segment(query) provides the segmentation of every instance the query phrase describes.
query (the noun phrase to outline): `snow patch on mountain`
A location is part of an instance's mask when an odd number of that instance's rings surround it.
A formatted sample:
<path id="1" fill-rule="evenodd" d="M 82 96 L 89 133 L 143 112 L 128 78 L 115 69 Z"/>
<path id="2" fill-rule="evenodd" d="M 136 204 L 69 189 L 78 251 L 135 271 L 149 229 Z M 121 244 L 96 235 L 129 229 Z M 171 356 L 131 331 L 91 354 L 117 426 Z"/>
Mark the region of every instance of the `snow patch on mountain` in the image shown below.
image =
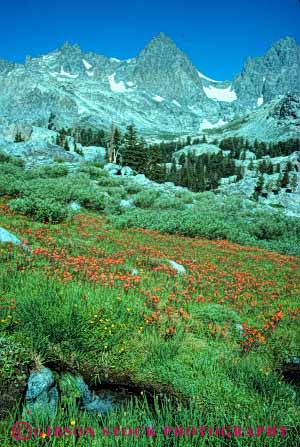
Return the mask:
<path id="1" fill-rule="evenodd" d="M 120 59 L 112 57 L 109 59 L 114 62 L 120 62 Z"/>
<path id="2" fill-rule="evenodd" d="M 62 76 L 65 76 L 70 78 L 74 78 L 74 79 L 78 77 L 80 75 L 76 74 L 78 75 L 72 75 L 71 73 L 67 72 L 64 71 L 63 66 L 61 66 L 61 70 L 59 74 Z"/>
<path id="3" fill-rule="evenodd" d="M 128 81 L 127 84 L 129 87 L 133 87 L 135 85 L 134 82 L 130 81 Z"/>
<path id="4" fill-rule="evenodd" d="M 89 113 L 90 113 L 89 109 L 82 105 L 81 105 L 79 106 L 78 107 L 78 114 Z"/>
<path id="5" fill-rule="evenodd" d="M 82 59 L 82 61 L 84 65 L 87 70 L 91 69 L 93 67 L 89 62 L 84 59 Z"/>
<path id="6" fill-rule="evenodd" d="M 161 102 L 165 99 L 161 97 L 162 96 L 156 95 L 153 97 L 154 100 L 158 102 Z"/>
<path id="7" fill-rule="evenodd" d="M 226 88 L 218 88 L 211 86 L 207 87 L 203 87 L 203 89 L 207 97 L 218 101 L 228 102 L 232 102 L 238 99 L 235 91 L 231 89 L 231 86 L 230 86 Z"/>
<path id="8" fill-rule="evenodd" d="M 228 122 L 226 122 L 221 119 L 219 119 L 217 123 L 212 123 L 206 119 L 203 119 L 203 120 L 200 126 L 199 131 L 201 131 L 205 129 L 210 129 L 222 126 L 226 124 Z"/>
<path id="9" fill-rule="evenodd" d="M 86 73 L 88 76 L 93 77 L 94 76 L 94 72 L 92 71 L 93 72 L 86 71 Z"/>
<path id="10" fill-rule="evenodd" d="M 217 81 L 210 78 L 206 76 L 202 73 L 199 70 L 198 73 L 199 77 L 211 82 L 215 83 L 219 83 L 223 81 Z"/>
<path id="11" fill-rule="evenodd" d="M 257 105 L 260 106 L 264 103 L 264 100 L 262 96 L 258 98 L 257 101 Z"/>
<path id="12" fill-rule="evenodd" d="M 116 73 L 111 74 L 113 75 L 108 76 L 108 78 L 110 86 L 111 91 L 119 93 L 125 93 L 126 89 L 126 87 L 123 81 L 117 82 L 115 81 L 115 77 Z"/>
<path id="13" fill-rule="evenodd" d="M 177 106 L 177 107 L 181 107 L 181 103 L 180 105 L 176 100 L 174 100 L 171 102 Z"/>

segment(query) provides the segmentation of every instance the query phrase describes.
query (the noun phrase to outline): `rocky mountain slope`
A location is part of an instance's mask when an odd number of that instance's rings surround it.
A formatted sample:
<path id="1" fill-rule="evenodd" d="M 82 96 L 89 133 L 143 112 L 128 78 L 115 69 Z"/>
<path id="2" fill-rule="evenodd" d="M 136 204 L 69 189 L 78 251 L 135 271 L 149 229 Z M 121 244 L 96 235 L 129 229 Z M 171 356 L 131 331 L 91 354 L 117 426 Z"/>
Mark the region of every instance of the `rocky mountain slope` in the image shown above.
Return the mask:
<path id="1" fill-rule="evenodd" d="M 257 140 L 264 141 L 275 141 L 286 140 L 290 138 L 299 138 L 300 134 L 300 93 L 296 92 L 277 97 L 259 108 L 250 113 L 235 119 L 219 128 L 211 128 L 203 131 L 211 138 L 244 137 L 251 141 Z"/>
<path id="2" fill-rule="evenodd" d="M 252 112 L 263 113 L 279 95 L 292 94 L 300 90 L 300 48 L 292 38 L 287 37 L 274 44 L 266 55 L 253 59 L 248 59 L 242 72 L 232 81 L 214 81 L 200 72 L 183 52 L 179 50 L 171 39 L 161 33 L 152 40 L 136 58 L 121 61 L 114 58 L 109 58 L 90 52 L 85 54 L 78 45 L 67 44 L 49 54 L 33 58 L 27 57 L 24 64 L 16 64 L 0 59 L 0 132 L 8 128 L 12 123 L 19 122 L 42 127 L 46 125 L 51 113 L 55 113 L 57 127 L 83 125 L 108 128 L 113 121 L 122 128 L 132 121 L 145 136 L 154 135 L 163 137 L 198 133 L 211 128 L 218 128 L 234 119 L 243 117 Z M 295 107 L 299 109 L 299 96 L 294 96 L 296 103 Z"/>

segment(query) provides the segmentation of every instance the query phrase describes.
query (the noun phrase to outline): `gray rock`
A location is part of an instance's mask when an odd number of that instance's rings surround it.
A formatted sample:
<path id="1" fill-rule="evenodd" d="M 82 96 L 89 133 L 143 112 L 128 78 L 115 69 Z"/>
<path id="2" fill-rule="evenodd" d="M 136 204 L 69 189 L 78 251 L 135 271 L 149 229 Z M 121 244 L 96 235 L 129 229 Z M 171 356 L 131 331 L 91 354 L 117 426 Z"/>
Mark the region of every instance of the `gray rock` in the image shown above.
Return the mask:
<path id="1" fill-rule="evenodd" d="M 119 175 L 121 174 L 122 166 L 113 163 L 109 163 L 104 166 L 104 170 L 108 172 L 111 175 Z"/>
<path id="2" fill-rule="evenodd" d="M 132 176 L 133 174 L 133 169 L 132 169 L 128 166 L 126 166 L 122 168 L 121 171 L 121 175 L 124 176 Z"/>
<path id="3" fill-rule="evenodd" d="M 192 209 L 196 206 L 195 205 L 194 203 L 187 203 L 186 205 L 185 203 L 185 208 L 188 209 Z"/>
<path id="4" fill-rule="evenodd" d="M 78 202 L 74 201 L 69 204 L 69 209 L 74 212 L 80 211 L 82 207 L 81 206 Z"/>
<path id="5" fill-rule="evenodd" d="M 25 405 L 23 411 L 24 417 L 28 417 L 28 413 L 32 419 L 36 416 L 43 417 L 53 417 L 57 411 L 58 399 L 58 391 L 53 374 L 49 368 L 42 368 L 41 370 L 33 372 L 28 379 L 26 395 L 25 396 Z"/>
<path id="6" fill-rule="evenodd" d="M 83 156 L 85 161 L 90 162 L 103 162 L 105 158 L 106 154 L 106 149 L 103 147 L 93 146 L 89 146 L 87 147 L 82 147 Z"/>
<path id="7" fill-rule="evenodd" d="M 176 270 L 177 270 L 178 275 L 179 274 L 185 274 L 187 273 L 185 267 L 183 265 L 179 264 L 176 262 L 172 260 L 168 260 L 169 264 Z"/>
<path id="8" fill-rule="evenodd" d="M 37 141 L 30 141 L 15 143 L 6 143 L 5 150 L 9 155 L 23 159 L 25 162 L 27 167 L 43 166 L 48 165 L 52 163 L 57 159 L 67 162 L 79 162 L 81 158 L 78 154 L 67 151 L 62 148 L 43 141 L 35 142 Z"/>
<path id="9" fill-rule="evenodd" d="M 120 206 L 122 206 L 124 208 L 131 208 L 135 207 L 134 202 L 134 200 L 132 199 L 122 199 L 120 202 Z"/>
<path id="10" fill-rule="evenodd" d="M 55 381 L 54 376 L 51 370 L 47 368 L 42 368 L 41 370 L 33 372 L 30 376 L 28 382 L 27 386 L 26 399 L 29 400 L 33 400 L 35 399 L 44 392 L 48 392 L 51 387 L 53 387 Z"/>
<path id="11" fill-rule="evenodd" d="M 0 228 L 0 243 L 11 243 L 15 245 L 20 245 L 21 243 L 21 241 L 14 235 L 7 230 L 1 227 Z"/>
<path id="12" fill-rule="evenodd" d="M 115 406 L 111 397 L 112 396 L 106 396 L 102 398 L 98 396 L 96 396 L 90 391 L 88 386 L 85 382 L 82 377 L 76 377 L 76 385 L 80 394 L 81 402 L 81 406 L 84 410 L 96 412 L 101 413 L 106 413 L 112 410 Z"/>

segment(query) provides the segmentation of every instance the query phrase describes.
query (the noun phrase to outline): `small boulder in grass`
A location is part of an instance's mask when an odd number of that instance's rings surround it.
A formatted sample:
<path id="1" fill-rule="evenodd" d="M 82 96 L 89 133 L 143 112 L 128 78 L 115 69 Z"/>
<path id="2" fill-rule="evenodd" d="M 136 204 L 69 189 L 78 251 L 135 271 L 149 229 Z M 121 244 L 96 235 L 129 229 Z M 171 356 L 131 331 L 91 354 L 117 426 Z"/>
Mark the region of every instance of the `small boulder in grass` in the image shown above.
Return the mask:
<path id="1" fill-rule="evenodd" d="M 14 245 L 21 245 L 21 241 L 13 234 L 11 233 L 7 230 L 1 227 L 0 228 L 0 243 L 10 243 Z"/>
<path id="2" fill-rule="evenodd" d="M 15 245 L 20 246 L 23 250 L 30 251 L 29 247 L 21 242 L 19 238 L 12 233 L 2 227 L 0 227 L 0 243 L 9 243 Z"/>
<path id="3" fill-rule="evenodd" d="M 186 274 L 187 272 L 184 266 L 172 260 L 168 260 L 168 261 L 172 268 L 174 268 L 177 272 L 179 274 Z"/>
<path id="4" fill-rule="evenodd" d="M 59 396 L 57 387 L 53 373 L 50 369 L 44 367 L 39 370 L 32 372 L 28 380 L 25 398 L 25 404 L 23 410 L 23 417 L 35 418 L 37 416 L 47 416 L 54 417 L 56 413 L 57 409 Z"/>

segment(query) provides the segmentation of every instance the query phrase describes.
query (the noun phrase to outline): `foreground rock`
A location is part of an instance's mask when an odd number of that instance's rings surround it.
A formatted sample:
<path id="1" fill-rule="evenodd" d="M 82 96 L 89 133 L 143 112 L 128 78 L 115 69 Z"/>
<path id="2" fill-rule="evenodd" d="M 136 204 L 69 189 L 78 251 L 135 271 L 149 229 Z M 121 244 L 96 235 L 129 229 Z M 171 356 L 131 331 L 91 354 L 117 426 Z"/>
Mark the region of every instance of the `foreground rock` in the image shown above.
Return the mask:
<path id="1" fill-rule="evenodd" d="M 7 230 L 1 227 L 0 228 L 0 243 L 10 243 L 14 245 L 21 245 L 21 241 L 13 234 L 11 233 Z"/>
<path id="2" fill-rule="evenodd" d="M 42 368 L 41 370 L 33 372 L 29 377 L 25 399 L 25 405 L 23 411 L 24 417 L 28 417 L 30 414 L 30 418 L 36 416 L 46 417 L 48 416 L 52 417 L 56 414 L 59 396 L 57 386 L 55 382 L 54 376 L 51 370 L 47 368 Z"/>
<path id="3" fill-rule="evenodd" d="M 168 261 L 172 268 L 176 270 L 178 274 L 185 274 L 187 273 L 185 267 L 183 265 L 179 264 L 176 262 L 172 260 L 168 260 Z"/>
<path id="4" fill-rule="evenodd" d="M 14 245 L 18 245 L 19 247 L 25 251 L 31 252 L 31 249 L 27 245 L 22 243 L 13 233 L 11 233 L 7 230 L 1 227 L 0 228 L 0 243 L 10 243 Z"/>
<path id="5" fill-rule="evenodd" d="M 123 402 L 129 399 L 129 394 L 122 392 L 116 392 L 106 389 L 100 390 L 97 395 L 89 389 L 89 387 L 81 376 L 77 376 L 67 373 L 55 376 L 51 370 L 46 367 L 42 367 L 41 369 L 32 373 L 28 379 L 24 405 L 22 412 L 23 420 L 29 421 L 53 418 L 56 414 L 59 400 L 62 402 L 68 402 L 74 398 L 77 405 L 83 410 L 104 414 L 118 407 Z"/>
<path id="6" fill-rule="evenodd" d="M 88 386 L 85 382 L 82 377 L 76 377 L 76 385 L 78 390 L 80 394 L 81 402 L 81 406 L 83 410 L 96 412 L 104 414 L 108 412 L 113 409 L 117 405 L 114 405 L 112 397 L 108 395 L 104 397 L 95 396 L 90 390 Z"/>
<path id="7" fill-rule="evenodd" d="M 57 161 L 72 163 L 77 163 L 82 161 L 82 157 L 74 152 L 67 151 L 61 147 L 44 141 L 34 141 L 30 140 L 25 142 L 13 143 L 6 142 L 1 149 L 5 151 L 9 155 L 23 160 L 28 168 L 48 165 Z"/>

